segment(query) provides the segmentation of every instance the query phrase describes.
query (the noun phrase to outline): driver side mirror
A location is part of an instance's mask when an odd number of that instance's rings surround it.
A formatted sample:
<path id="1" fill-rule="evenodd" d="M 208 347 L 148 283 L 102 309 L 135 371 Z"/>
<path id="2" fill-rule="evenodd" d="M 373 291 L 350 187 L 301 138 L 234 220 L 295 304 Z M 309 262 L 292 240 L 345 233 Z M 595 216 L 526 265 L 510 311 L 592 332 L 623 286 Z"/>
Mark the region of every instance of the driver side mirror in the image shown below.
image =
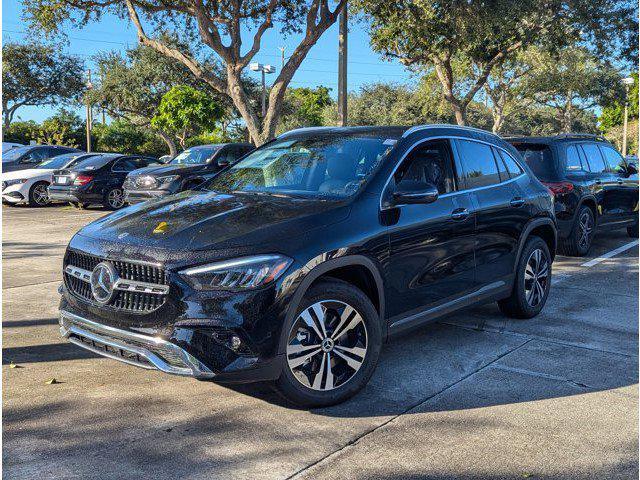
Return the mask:
<path id="1" fill-rule="evenodd" d="M 392 196 L 394 205 L 409 204 L 429 204 L 435 202 L 440 194 L 436 186 L 428 183 L 409 181 L 405 181 L 398 184 Z"/>
<path id="2" fill-rule="evenodd" d="M 638 171 L 636 163 L 630 162 L 627 164 L 626 171 L 626 175 L 629 176 L 633 175 L 638 174 Z"/>
<path id="3" fill-rule="evenodd" d="M 230 163 L 226 158 L 222 157 L 217 160 L 217 164 L 219 168 L 224 168 L 230 165 Z"/>

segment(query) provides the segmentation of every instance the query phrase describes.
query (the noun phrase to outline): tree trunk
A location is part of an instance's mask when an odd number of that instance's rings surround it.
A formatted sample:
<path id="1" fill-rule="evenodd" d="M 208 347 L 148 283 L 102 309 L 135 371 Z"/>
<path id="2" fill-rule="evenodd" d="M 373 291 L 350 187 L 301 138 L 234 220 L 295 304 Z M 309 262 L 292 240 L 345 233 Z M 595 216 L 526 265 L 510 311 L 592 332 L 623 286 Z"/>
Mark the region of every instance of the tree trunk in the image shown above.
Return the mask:
<path id="1" fill-rule="evenodd" d="M 261 140 L 260 122 L 250 105 L 250 100 L 241 84 L 240 73 L 235 71 L 232 67 L 227 67 L 228 81 L 228 94 L 231 98 L 234 104 L 244 121 L 247 127 L 251 141 L 257 146 L 263 143 Z"/>
<path id="2" fill-rule="evenodd" d="M 169 149 L 169 155 L 173 157 L 177 156 L 177 149 L 175 143 L 171 137 L 169 135 L 162 131 L 157 131 L 156 133 L 158 134 L 167 145 Z"/>

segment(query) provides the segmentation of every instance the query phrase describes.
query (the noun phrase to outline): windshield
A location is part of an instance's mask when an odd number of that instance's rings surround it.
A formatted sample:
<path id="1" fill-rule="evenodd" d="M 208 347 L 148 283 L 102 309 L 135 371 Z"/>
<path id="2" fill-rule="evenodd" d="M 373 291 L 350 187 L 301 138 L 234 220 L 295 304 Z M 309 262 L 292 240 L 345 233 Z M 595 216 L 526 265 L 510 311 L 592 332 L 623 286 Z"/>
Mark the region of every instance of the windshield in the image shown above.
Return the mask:
<path id="1" fill-rule="evenodd" d="M 24 147 L 20 147 L 14 148 L 2 153 L 2 162 L 8 161 L 12 161 L 17 159 L 24 154 L 31 150 L 33 147 L 26 146 Z"/>
<path id="2" fill-rule="evenodd" d="M 213 147 L 197 148 L 187 149 L 178 155 L 169 162 L 169 164 L 204 164 L 215 152 L 221 148 L 221 146 L 211 146 Z"/>
<path id="3" fill-rule="evenodd" d="M 395 140 L 372 136 L 327 135 L 302 138 L 277 140 L 251 153 L 241 161 L 223 172 L 212 180 L 205 188 L 223 193 L 242 192 L 300 195 L 314 197 L 347 197 L 356 192 L 396 142 Z"/>
<path id="4" fill-rule="evenodd" d="M 81 161 L 86 159 L 90 157 L 83 154 L 75 153 L 71 153 L 67 154 L 60 155 L 44 161 L 37 165 L 35 168 L 42 169 L 55 169 L 68 168 Z"/>

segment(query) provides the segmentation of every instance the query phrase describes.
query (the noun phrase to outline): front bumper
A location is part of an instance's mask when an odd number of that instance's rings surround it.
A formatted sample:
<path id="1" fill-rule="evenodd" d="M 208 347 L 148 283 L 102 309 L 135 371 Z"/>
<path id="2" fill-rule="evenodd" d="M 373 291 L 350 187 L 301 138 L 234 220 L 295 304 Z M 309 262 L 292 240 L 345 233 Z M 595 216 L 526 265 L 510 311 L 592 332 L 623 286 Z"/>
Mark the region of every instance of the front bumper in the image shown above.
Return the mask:
<path id="1" fill-rule="evenodd" d="M 16 184 L 8 186 L 2 190 L 2 199 L 7 202 L 17 204 L 25 201 L 28 199 L 30 186 L 25 183 L 20 184 Z"/>
<path id="2" fill-rule="evenodd" d="M 171 192 L 167 190 L 129 190 L 125 189 L 125 201 L 131 205 L 143 202 L 152 199 L 156 199 L 170 194 Z"/>
<path id="3" fill-rule="evenodd" d="M 166 373 L 208 379 L 216 376 L 212 371 L 193 356 L 178 346 L 164 339 L 131 332 L 103 325 L 61 309 L 59 322 L 61 335 L 66 338 L 72 343 L 98 354 L 129 364 L 148 369 L 156 369 Z"/>

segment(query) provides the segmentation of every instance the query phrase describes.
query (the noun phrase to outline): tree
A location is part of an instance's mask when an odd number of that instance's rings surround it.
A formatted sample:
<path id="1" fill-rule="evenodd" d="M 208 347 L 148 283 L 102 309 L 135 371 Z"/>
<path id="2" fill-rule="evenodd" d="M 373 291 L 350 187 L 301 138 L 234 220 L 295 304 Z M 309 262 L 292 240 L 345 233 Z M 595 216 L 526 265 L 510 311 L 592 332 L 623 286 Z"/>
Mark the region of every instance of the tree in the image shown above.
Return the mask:
<path id="1" fill-rule="evenodd" d="M 76 57 L 62 54 L 57 47 L 35 43 L 22 44 L 12 43 L 5 43 L 2 48 L 2 97 L 3 119 L 5 128 L 10 126 L 16 112 L 20 108 L 26 106 L 40 106 L 44 105 L 70 102 L 79 98 L 84 89 L 83 76 L 83 62 Z"/>
<path id="2" fill-rule="evenodd" d="M 619 97 L 603 107 L 601 116 L 599 118 L 600 126 L 603 132 L 607 132 L 612 128 L 623 124 L 624 118 L 624 101 L 623 97 Z M 634 79 L 634 84 L 630 86 L 629 90 L 628 107 L 629 120 L 638 119 L 639 95 L 638 73 L 634 73 L 630 76 Z"/>
<path id="3" fill-rule="evenodd" d="M 458 124 L 465 125 L 468 106 L 486 82 L 490 73 L 515 54 L 535 45 L 547 47 L 552 49 L 582 41 L 588 41 L 602 53 L 621 46 L 621 29 L 631 27 L 626 18 L 637 16 L 637 4 L 628 0 L 419 0 L 401 0 L 394 2 L 383 0 L 353 0 L 354 7 L 364 12 L 369 21 L 372 47 L 388 57 L 397 58 L 406 65 L 423 70 L 434 70 L 441 84 L 443 96 L 451 106 Z M 456 63 L 469 66 L 469 71 L 461 78 L 456 75 Z"/>
<path id="4" fill-rule="evenodd" d="M 149 128 L 142 127 L 134 124 L 124 119 L 119 119 L 112 122 L 108 125 L 102 124 L 95 124 L 93 130 L 94 144 L 97 151 L 150 155 L 158 157 L 166 153 L 165 147 L 163 141 L 156 135 L 151 132 Z"/>
<path id="5" fill-rule="evenodd" d="M 125 55 L 115 52 L 111 52 L 97 55 L 95 61 L 98 67 L 99 82 L 89 94 L 93 104 L 102 106 L 112 118 L 123 119 L 132 124 L 151 129 L 151 120 L 156 114 L 163 95 L 176 85 L 189 85 L 215 97 L 227 110 L 228 121 L 232 121 L 235 116 L 233 105 L 223 96 L 214 92 L 206 83 L 196 79 L 183 64 L 158 52 L 152 48 L 143 45 L 126 51 Z M 177 155 L 175 139 L 170 133 L 160 130 L 153 130 L 168 146 L 170 155 Z M 252 91 L 258 88 L 245 79 L 245 89 Z M 211 63 L 207 68 L 219 70 L 219 66 Z M 163 41 L 169 43 L 173 41 L 165 36 Z"/>
<path id="6" fill-rule="evenodd" d="M 289 88 L 286 93 L 283 104 L 281 120 L 278 129 L 281 133 L 295 128 L 315 126 L 319 126 L 323 125 L 323 112 L 326 107 L 334 103 L 329 95 L 330 89 L 324 86 L 320 86 L 314 89 L 308 88 Z"/>
<path id="7" fill-rule="evenodd" d="M 311 48 L 328 28 L 334 24 L 347 0 L 338 0 L 332 11 L 329 0 L 313 0 L 309 2 L 293 2 L 289 0 L 221 0 L 217 1 L 183 0 L 169 2 L 162 0 L 96 0 L 89 2 L 79 2 L 75 0 L 23 0 L 27 16 L 31 23 L 42 28 L 47 32 L 54 32 L 67 21 L 76 26 L 83 26 L 109 12 L 130 20 L 136 29 L 139 42 L 154 49 L 163 55 L 181 62 L 198 79 L 207 83 L 216 91 L 230 98 L 242 117 L 253 141 L 260 144 L 273 137 L 278 123 L 286 90 L 292 78 Z M 260 50 L 263 36 L 277 21 L 283 33 L 302 32 L 302 37 L 276 78 L 270 90 L 268 108 L 264 118 L 259 118 L 257 105 L 253 105 L 242 83 L 242 73 Z M 157 33 L 170 31 L 170 36 L 188 44 L 193 44 L 215 54 L 223 67 L 222 73 L 205 68 L 199 56 L 184 48 L 166 43 Z M 247 48 L 242 48 L 247 36 L 251 37 Z"/>
<path id="8" fill-rule="evenodd" d="M 217 122 L 224 116 L 224 110 L 214 99 L 203 92 L 185 85 L 172 87 L 167 93 L 163 95 L 158 108 L 158 113 L 151 119 L 151 125 L 156 129 L 172 133 L 177 137 L 182 148 L 184 148 L 187 137 L 197 134 L 204 130 L 211 130 L 215 128 Z"/>
<path id="9" fill-rule="evenodd" d="M 77 148 L 86 141 L 84 137 L 85 124 L 79 116 L 73 112 L 62 108 L 55 115 L 44 120 L 39 130 L 37 138 L 38 143 L 56 145 L 63 145 Z"/>
<path id="10" fill-rule="evenodd" d="M 611 98 L 622 98 L 620 74 L 608 63 L 604 62 L 584 48 L 573 47 L 562 50 L 555 55 L 544 51 L 534 50 L 529 53 L 527 61 L 531 66 L 531 73 L 526 81 L 527 87 L 533 94 L 533 99 L 539 104 L 552 108 L 556 111 L 561 122 L 561 128 L 563 132 L 569 132 L 573 130 L 576 111 L 586 111 L 598 105 L 609 103 Z"/>

